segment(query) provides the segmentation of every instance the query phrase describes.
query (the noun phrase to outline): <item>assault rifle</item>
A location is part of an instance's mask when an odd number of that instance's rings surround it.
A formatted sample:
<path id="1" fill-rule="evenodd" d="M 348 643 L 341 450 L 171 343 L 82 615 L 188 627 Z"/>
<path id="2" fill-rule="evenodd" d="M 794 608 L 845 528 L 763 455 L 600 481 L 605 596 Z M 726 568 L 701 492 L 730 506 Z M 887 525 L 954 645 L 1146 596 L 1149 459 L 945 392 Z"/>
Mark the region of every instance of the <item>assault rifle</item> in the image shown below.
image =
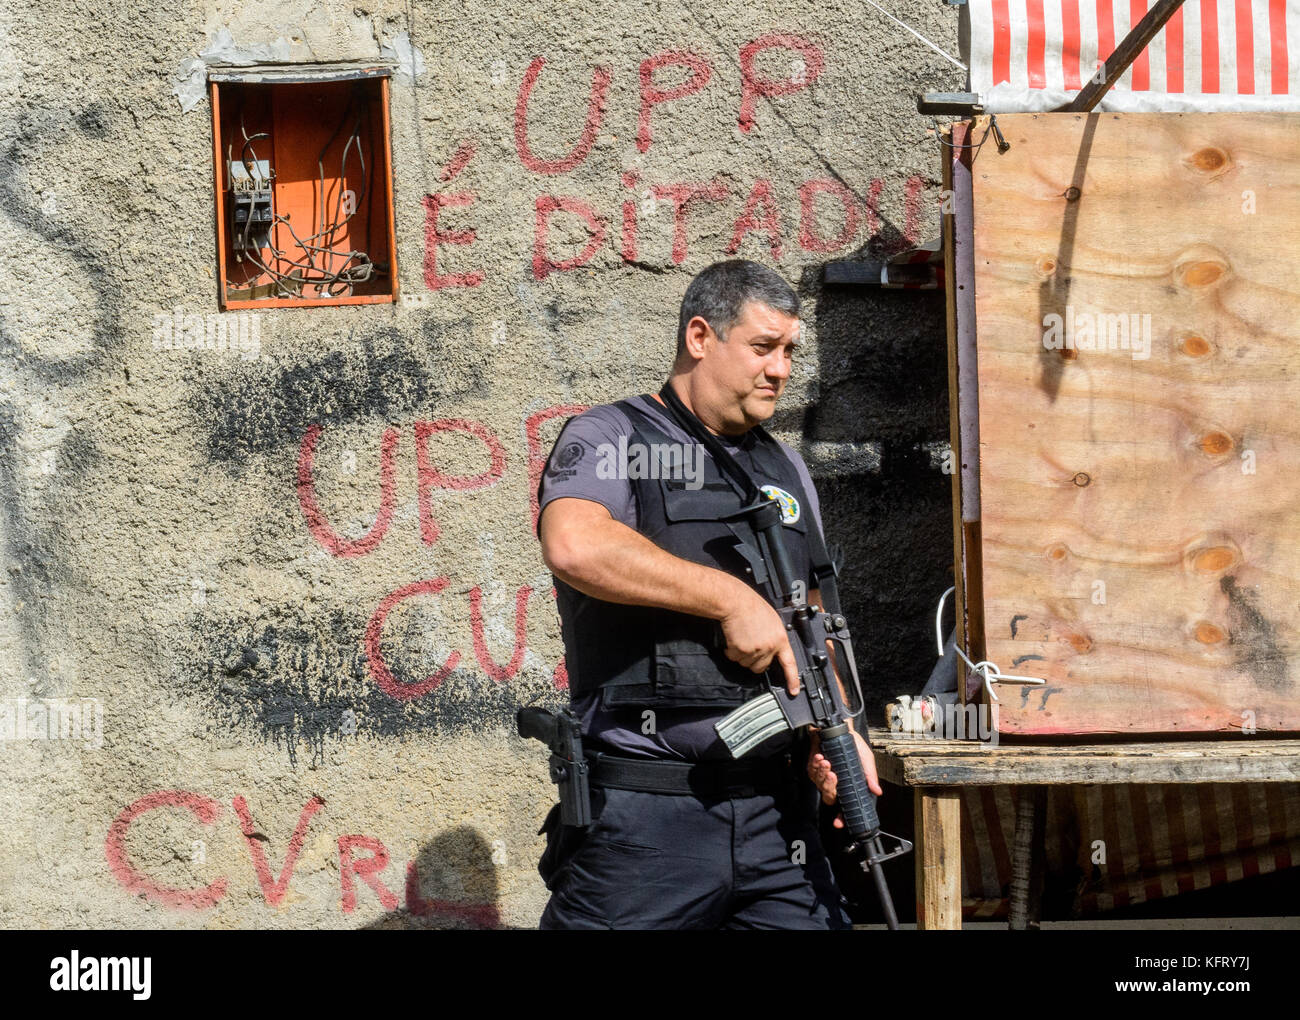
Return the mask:
<path id="1" fill-rule="evenodd" d="M 837 778 L 836 794 L 850 842 L 846 849 L 874 881 L 889 929 L 898 929 L 897 916 L 881 864 L 912 849 L 911 841 L 882 833 L 876 809 L 876 797 L 869 789 L 849 720 L 862 713 L 863 703 L 846 617 L 809 604 L 794 580 L 783 539 L 780 503 L 762 496 L 739 513 L 749 519 L 760 544 L 760 555 L 780 604 L 775 606 L 788 632 L 799 675 L 800 693 L 790 696 L 782 669 L 777 664 L 768 670 L 770 690 L 733 711 L 714 727 L 734 757 L 740 757 L 777 733 L 810 725 L 819 731 L 821 751 Z M 856 704 L 852 709 L 844 702 L 840 681 Z"/>
<path id="2" fill-rule="evenodd" d="M 738 758 L 781 731 L 813 725 L 819 732 L 822 752 L 837 777 L 837 798 L 850 841 L 845 850 L 873 879 L 889 929 L 898 929 L 897 916 L 882 867 L 883 862 L 913 850 L 910 841 L 881 832 L 875 797 L 869 789 L 849 721 L 863 712 L 863 701 L 847 623 L 839 611 L 833 568 L 821 581 L 823 598 L 834 612 L 808 605 L 801 585 L 797 586 L 784 541 L 781 504 L 759 487 L 716 438 L 682 402 L 670 384 L 665 384 L 659 394 L 668 410 L 682 428 L 706 447 L 718 467 L 742 496 L 742 509 L 723 520 L 747 523 L 759 546 L 754 550 L 743 540 L 737 551 L 747 560 L 755 582 L 774 605 L 788 632 L 800 679 L 799 694 L 790 696 L 780 666 L 767 670 L 769 690 L 732 712 L 714 727 L 734 758 Z M 813 521 L 808 526 L 818 559 L 829 563 L 820 531 Z M 841 681 L 855 702 L 852 708 L 846 706 Z"/>

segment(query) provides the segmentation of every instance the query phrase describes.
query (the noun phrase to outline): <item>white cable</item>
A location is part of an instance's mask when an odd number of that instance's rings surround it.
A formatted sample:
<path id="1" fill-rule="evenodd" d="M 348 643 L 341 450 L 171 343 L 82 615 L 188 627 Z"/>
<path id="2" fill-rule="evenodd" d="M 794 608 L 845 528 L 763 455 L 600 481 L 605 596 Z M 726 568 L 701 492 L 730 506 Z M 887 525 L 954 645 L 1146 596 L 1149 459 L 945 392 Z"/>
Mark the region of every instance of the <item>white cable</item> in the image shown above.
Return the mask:
<path id="1" fill-rule="evenodd" d="M 889 19 L 901 27 L 935 51 L 943 56 L 956 66 L 964 71 L 968 70 L 967 66 L 952 56 L 915 30 L 885 10 L 872 0 L 866 0 L 867 3 Z"/>
<path id="2" fill-rule="evenodd" d="M 944 654 L 944 643 L 941 626 L 943 610 L 946 602 L 947 597 L 955 591 L 955 586 L 951 586 L 941 597 L 936 614 L 935 627 L 938 652 L 938 657 L 942 658 Z"/>
<path id="3" fill-rule="evenodd" d="M 984 688 L 994 702 L 1000 701 L 992 686 L 993 682 L 1004 683 L 1015 683 L 1029 685 L 1042 685 L 1047 682 L 1042 678 L 1003 674 L 995 663 L 990 660 L 984 660 L 974 664 L 956 641 L 954 635 L 954 650 L 973 672 L 982 677 Z M 936 614 L 935 626 L 939 657 L 943 658 L 944 650 L 941 621 L 947 597 L 955 591 L 955 585 L 946 590 L 941 597 Z"/>

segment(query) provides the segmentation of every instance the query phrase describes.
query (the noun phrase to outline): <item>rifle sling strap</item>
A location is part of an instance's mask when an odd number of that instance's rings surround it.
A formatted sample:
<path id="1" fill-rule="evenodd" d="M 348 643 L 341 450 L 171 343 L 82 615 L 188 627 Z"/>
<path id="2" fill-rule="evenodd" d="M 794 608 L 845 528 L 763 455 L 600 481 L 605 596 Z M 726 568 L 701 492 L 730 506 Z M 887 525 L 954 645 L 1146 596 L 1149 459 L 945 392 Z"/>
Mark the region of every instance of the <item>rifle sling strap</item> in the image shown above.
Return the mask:
<path id="1" fill-rule="evenodd" d="M 745 505 L 751 505 L 759 500 L 762 494 L 752 478 L 693 412 L 686 407 L 669 382 L 658 393 L 670 415 L 684 431 L 705 447 L 719 468 L 737 490 Z M 837 571 L 827 549 L 823 536 L 816 520 L 810 514 L 807 531 L 812 560 L 812 567 L 818 583 L 824 608 L 833 613 L 841 612 L 836 579 Z M 753 427 L 769 442 L 775 442 L 760 424 Z"/>

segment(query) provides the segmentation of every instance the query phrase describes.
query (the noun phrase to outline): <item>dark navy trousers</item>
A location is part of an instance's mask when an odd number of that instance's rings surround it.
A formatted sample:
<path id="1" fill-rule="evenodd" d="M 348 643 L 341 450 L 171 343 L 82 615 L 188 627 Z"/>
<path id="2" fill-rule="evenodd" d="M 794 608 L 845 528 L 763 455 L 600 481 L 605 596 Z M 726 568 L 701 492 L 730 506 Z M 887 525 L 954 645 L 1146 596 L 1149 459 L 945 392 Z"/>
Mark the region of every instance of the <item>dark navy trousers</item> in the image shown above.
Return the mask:
<path id="1" fill-rule="evenodd" d="M 543 929 L 847 929 L 832 871 L 818 835 L 815 795 L 803 784 L 780 793 L 712 800 L 689 796 L 593 788 L 593 824 L 587 831 L 558 825 L 558 804 L 547 821 L 548 845 L 539 868 L 552 893 L 539 925 Z"/>

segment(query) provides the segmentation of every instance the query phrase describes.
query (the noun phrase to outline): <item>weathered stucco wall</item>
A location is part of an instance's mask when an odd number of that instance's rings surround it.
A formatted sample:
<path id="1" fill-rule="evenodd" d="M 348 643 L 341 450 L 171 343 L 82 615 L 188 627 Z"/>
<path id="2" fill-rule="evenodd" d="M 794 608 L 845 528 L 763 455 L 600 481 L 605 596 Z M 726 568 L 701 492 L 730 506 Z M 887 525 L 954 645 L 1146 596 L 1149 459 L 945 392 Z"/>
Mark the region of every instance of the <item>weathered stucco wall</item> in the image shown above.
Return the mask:
<path id="1" fill-rule="evenodd" d="M 845 546 L 848 602 L 876 698 L 919 688 L 929 667 L 929 608 L 950 574 L 948 484 L 935 455 L 947 432 L 941 295 L 822 287 L 825 261 L 905 247 L 938 234 L 939 148 L 913 107 L 916 92 L 962 86 L 961 72 L 860 2 L 429 4 L 32 4 L 6 0 L 0 13 L 0 260 L 0 543 L 0 695 L 28 729 L 0 740 L 0 925 L 197 926 L 534 925 L 546 898 L 535 872 L 539 824 L 552 798 L 541 747 L 513 735 L 514 707 L 562 698 L 561 650 L 550 582 L 530 530 L 536 473 L 564 418 L 576 408 L 659 387 L 673 350 L 677 303 L 692 273 L 732 251 L 777 266 L 805 295 L 808 346 L 774 428 L 804 449 L 821 489 L 831 540 Z M 212 140 L 207 98 L 183 113 L 184 70 L 222 29 L 234 44 L 291 60 L 362 60 L 416 46 L 418 76 L 394 78 L 391 104 L 399 271 L 406 304 L 256 312 L 256 342 L 234 351 L 159 344 L 158 318 L 216 313 Z M 956 52 L 957 11 L 938 3 L 891 5 L 944 48 Z M 81 705 L 85 732 L 30 740 L 41 709 Z M 695 93 L 642 110 L 642 88 L 704 82 Z"/>

